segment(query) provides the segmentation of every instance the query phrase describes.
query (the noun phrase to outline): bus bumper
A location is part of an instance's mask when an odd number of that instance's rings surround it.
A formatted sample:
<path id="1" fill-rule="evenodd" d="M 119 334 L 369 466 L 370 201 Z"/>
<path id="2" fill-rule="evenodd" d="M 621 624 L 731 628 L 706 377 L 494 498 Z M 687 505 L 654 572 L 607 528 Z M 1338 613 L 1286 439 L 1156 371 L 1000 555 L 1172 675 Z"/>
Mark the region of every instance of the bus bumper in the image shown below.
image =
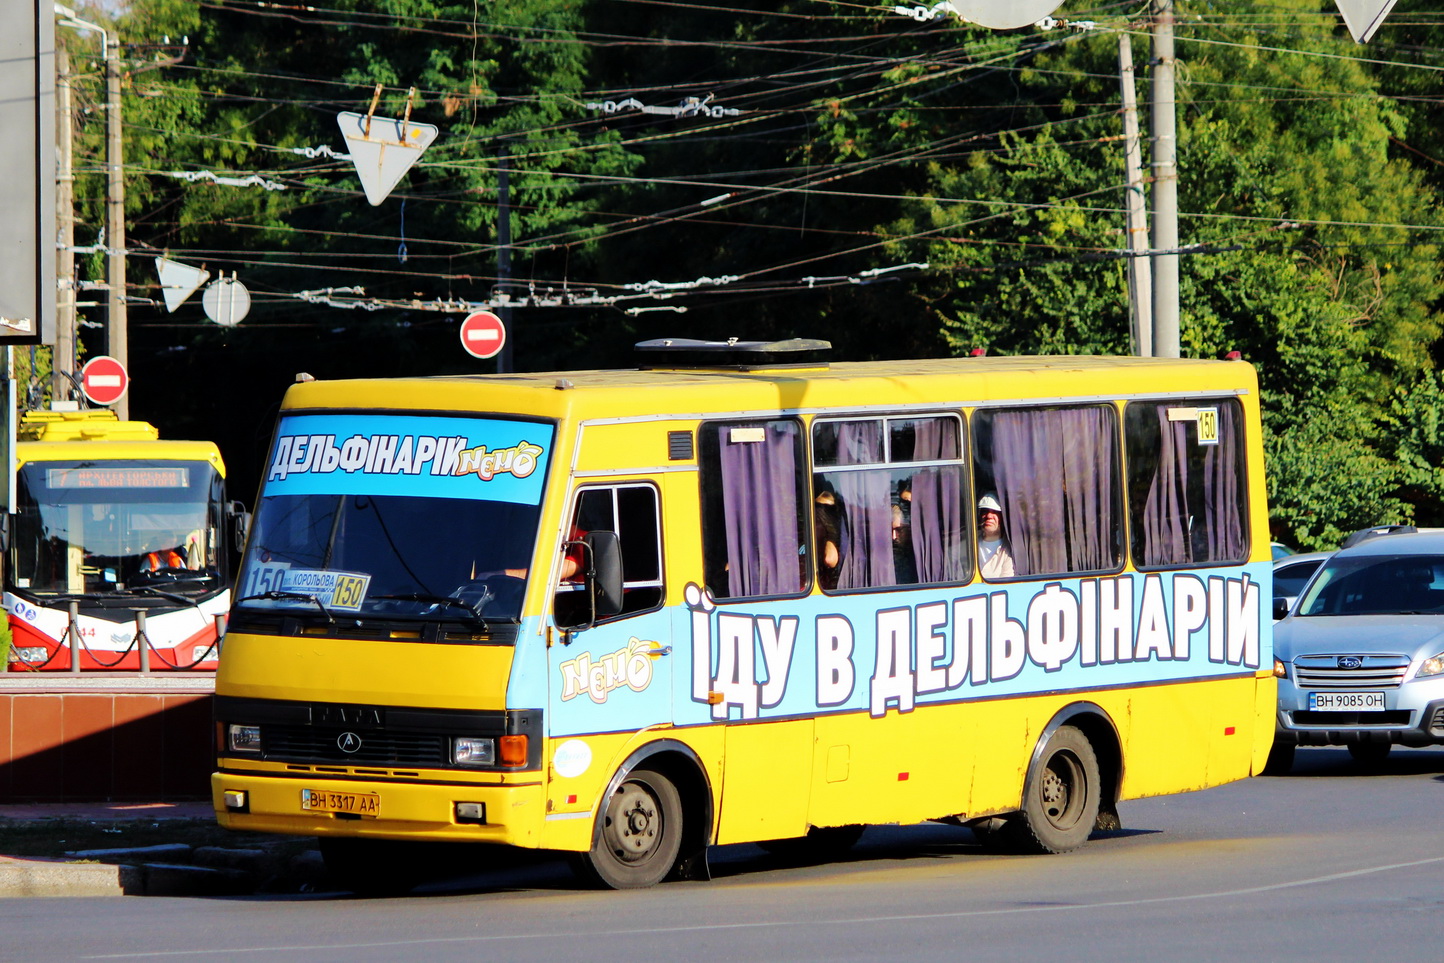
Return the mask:
<path id="1" fill-rule="evenodd" d="M 219 824 L 227 829 L 293 835 L 362 837 L 445 842 L 474 842 L 537 848 L 544 815 L 545 795 L 540 782 L 508 785 L 404 784 L 347 779 L 301 778 L 221 771 L 211 776 L 212 799 Z M 306 794 L 335 802 L 342 796 L 351 805 L 374 810 L 374 815 L 312 811 L 302 807 Z"/>

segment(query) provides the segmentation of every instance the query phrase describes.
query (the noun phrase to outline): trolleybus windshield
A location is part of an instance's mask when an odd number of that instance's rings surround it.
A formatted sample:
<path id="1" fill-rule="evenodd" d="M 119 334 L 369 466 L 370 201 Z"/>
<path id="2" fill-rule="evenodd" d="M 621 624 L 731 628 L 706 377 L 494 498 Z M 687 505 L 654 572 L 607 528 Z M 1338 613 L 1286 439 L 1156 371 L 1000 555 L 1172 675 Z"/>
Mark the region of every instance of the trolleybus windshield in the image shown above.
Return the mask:
<path id="1" fill-rule="evenodd" d="M 22 465 L 17 474 L 17 509 L 10 549 L 10 585 L 31 595 L 101 593 L 148 586 L 181 593 L 214 591 L 224 580 L 221 542 L 222 480 L 215 468 L 205 461 L 137 460 L 37 461 Z"/>

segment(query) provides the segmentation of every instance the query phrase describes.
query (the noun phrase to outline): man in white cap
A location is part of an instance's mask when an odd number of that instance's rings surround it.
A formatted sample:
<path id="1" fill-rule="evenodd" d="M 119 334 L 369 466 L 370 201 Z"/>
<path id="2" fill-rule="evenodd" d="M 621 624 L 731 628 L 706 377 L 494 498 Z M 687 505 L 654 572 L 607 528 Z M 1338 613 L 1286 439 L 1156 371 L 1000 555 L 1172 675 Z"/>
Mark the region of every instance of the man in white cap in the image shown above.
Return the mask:
<path id="1" fill-rule="evenodd" d="M 1003 538 L 1002 507 L 993 493 L 987 493 L 979 500 L 979 536 L 978 555 L 980 571 L 985 579 L 1009 578 L 1015 575 L 1014 562 Z"/>

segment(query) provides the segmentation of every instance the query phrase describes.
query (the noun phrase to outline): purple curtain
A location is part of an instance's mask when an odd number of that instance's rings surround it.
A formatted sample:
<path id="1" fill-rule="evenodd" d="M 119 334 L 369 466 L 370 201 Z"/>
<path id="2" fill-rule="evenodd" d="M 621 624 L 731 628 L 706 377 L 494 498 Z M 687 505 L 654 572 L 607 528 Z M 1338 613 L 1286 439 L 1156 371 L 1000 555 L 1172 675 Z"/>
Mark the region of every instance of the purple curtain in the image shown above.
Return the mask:
<path id="1" fill-rule="evenodd" d="M 1168 405 L 1158 405 L 1156 416 L 1160 439 L 1157 463 L 1143 511 L 1143 565 L 1155 567 L 1242 559 L 1247 553 L 1244 494 L 1239 481 L 1239 428 L 1237 407 L 1232 401 L 1218 404 L 1218 445 L 1199 446 L 1190 442 L 1190 421 L 1168 421 Z M 1194 472 L 1200 475 L 1203 505 L 1190 504 L 1189 494 Z"/>
<path id="2" fill-rule="evenodd" d="M 1223 402 L 1218 405 L 1219 444 L 1209 447 L 1204 459 L 1204 513 L 1206 525 L 1209 560 L 1218 561 L 1242 559 L 1248 554 L 1243 525 L 1247 513 L 1239 483 L 1238 456 L 1241 439 L 1237 422 L 1237 405 L 1232 402 Z"/>
<path id="3" fill-rule="evenodd" d="M 911 479 L 912 503 L 911 513 L 912 545 L 919 583 L 963 581 L 971 561 L 965 538 L 966 527 L 962 496 L 961 469 L 956 467 L 920 468 Z M 914 457 L 918 461 L 952 459 L 959 457 L 957 424 L 947 419 L 922 419 L 915 424 L 916 442 Z"/>
<path id="4" fill-rule="evenodd" d="M 1189 479 L 1189 465 L 1187 455 L 1188 434 L 1186 421 L 1169 422 L 1167 405 L 1159 405 L 1156 414 L 1160 440 L 1155 473 L 1150 485 L 1143 512 L 1144 541 L 1143 546 L 1143 565 L 1160 566 L 1190 562 L 1191 552 L 1186 523 L 1188 514 L 1186 496 Z"/>
<path id="5" fill-rule="evenodd" d="M 994 475 L 1003 512 L 1005 535 L 1019 576 L 1103 570 L 1116 566 L 1114 503 L 1116 427 L 1110 408 L 1092 407 L 997 412 L 993 420 Z"/>
<path id="6" fill-rule="evenodd" d="M 797 499 L 797 427 L 791 422 L 767 423 L 763 442 L 733 442 L 728 439 L 733 426 L 718 425 L 723 497 L 727 544 L 729 593 L 732 598 L 795 593 L 802 588 L 800 516 Z"/>
<path id="7" fill-rule="evenodd" d="M 891 585 L 895 581 L 892 548 L 892 519 L 888 470 L 837 472 L 831 475 L 846 519 L 837 588 L 844 589 Z M 838 465 L 873 464 L 882 461 L 882 423 L 878 421 L 842 423 L 838 425 Z"/>

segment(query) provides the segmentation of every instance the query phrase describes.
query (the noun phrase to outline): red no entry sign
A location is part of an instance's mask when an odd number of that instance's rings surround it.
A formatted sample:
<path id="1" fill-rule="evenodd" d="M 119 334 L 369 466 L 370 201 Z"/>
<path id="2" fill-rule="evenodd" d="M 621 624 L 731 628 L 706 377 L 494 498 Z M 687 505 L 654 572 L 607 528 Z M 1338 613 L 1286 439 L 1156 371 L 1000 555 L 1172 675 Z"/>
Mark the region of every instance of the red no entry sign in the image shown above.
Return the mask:
<path id="1" fill-rule="evenodd" d="M 469 354 L 481 359 L 493 358 L 500 353 L 505 343 L 506 335 L 505 328 L 500 318 L 495 314 L 484 311 L 478 311 L 467 316 L 462 323 L 460 334 L 462 345 Z"/>
<path id="2" fill-rule="evenodd" d="M 113 405 L 123 397 L 128 387 L 128 375 L 123 365 L 117 359 L 107 356 L 97 356 L 86 363 L 81 371 L 82 392 L 94 404 L 105 406 Z"/>

